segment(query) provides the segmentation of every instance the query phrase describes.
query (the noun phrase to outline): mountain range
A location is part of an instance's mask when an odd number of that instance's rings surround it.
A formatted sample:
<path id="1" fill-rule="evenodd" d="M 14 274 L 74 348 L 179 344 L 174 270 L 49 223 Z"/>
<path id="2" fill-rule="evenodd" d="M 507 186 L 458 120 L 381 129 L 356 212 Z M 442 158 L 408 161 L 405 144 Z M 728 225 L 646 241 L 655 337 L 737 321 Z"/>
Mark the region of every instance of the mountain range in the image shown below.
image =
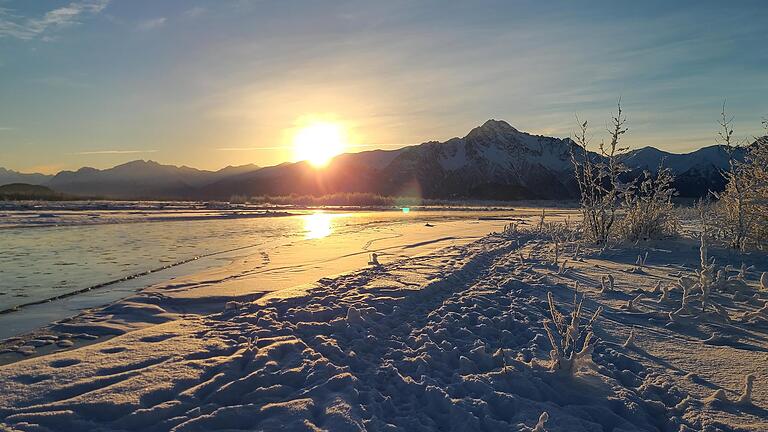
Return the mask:
<path id="1" fill-rule="evenodd" d="M 63 171 L 55 175 L 25 174 L 0 168 L 0 185 L 8 183 L 23 183 L 43 185 L 62 193 L 122 199 L 182 199 L 225 200 L 233 196 L 322 195 L 341 192 L 367 192 L 390 196 L 417 196 L 426 198 L 511 200 L 516 199 L 565 199 L 577 197 L 578 190 L 574 180 L 570 154 L 575 145 L 569 138 L 562 139 L 530 134 L 516 129 L 505 121 L 490 120 L 471 130 L 466 136 L 441 142 L 434 141 L 390 151 L 379 150 L 338 155 L 326 168 L 318 169 L 305 162 L 286 163 L 269 167 L 250 165 L 228 167 L 218 171 L 208 171 L 138 160 L 107 169 L 83 168 L 76 171 Z M 687 154 L 673 154 L 649 147 L 631 151 L 621 157 L 635 176 L 644 170 L 654 171 L 662 163 L 676 175 L 675 186 L 683 197 L 702 197 L 710 190 L 723 190 L 725 183 L 721 170 L 728 168 L 729 155 L 723 146 L 713 145 Z M 743 149 L 735 157 L 743 158 Z"/>

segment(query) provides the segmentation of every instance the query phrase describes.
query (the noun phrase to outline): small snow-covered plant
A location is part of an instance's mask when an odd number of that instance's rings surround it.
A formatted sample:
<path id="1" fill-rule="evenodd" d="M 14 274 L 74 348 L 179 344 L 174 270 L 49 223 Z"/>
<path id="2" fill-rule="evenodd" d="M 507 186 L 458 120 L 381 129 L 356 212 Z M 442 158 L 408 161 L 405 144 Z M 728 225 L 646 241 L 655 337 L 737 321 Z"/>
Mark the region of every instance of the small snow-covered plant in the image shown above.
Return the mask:
<path id="1" fill-rule="evenodd" d="M 638 255 L 636 262 L 636 266 L 640 267 L 644 267 L 648 257 L 648 252 L 646 251 L 644 255 Z"/>
<path id="2" fill-rule="evenodd" d="M 738 274 L 738 278 L 742 280 L 746 278 L 748 272 L 754 269 L 754 266 L 750 266 L 748 267 L 743 261 Z"/>
<path id="3" fill-rule="evenodd" d="M 559 239 L 555 238 L 554 241 L 553 247 L 554 257 L 554 264 L 555 266 L 559 265 L 560 249 Z"/>
<path id="4" fill-rule="evenodd" d="M 610 143 L 601 142 L 599 146 L 600 155 L 596 158 L 588 149 L 590 141 L 588 130 L 588 122 L 578 121 L 579 129 L 574 133 L 573 140 L 575 144 L 571 149 L 571 157 L 575 172 L 575 176 L 580 192 L 580 203 L 582 215 L 582 224 L 589 239 L 599 245 L 605 245 L 614 232 L 617 214 L 628 188 L 626 183 L 621 180 L 621 175 L 629 171 L 620 161 L 621 154 L 628 149 L 619 146 L 623 134 L 627 133 L 626 122 L 619 99 L 617 114 L 611 118 Z"/>
<path id="5" fill-rule="evenodd" d="M 531 429 L 531 432 L 547 432 L 545 428 L 545 425 L 549 418 L 548 412 L 544 411 L 540 416 L 538 420 L 536 425 Z"/>
<path id="6" fill-rule="evenodd" d="M 747 321 L 755 319 L 764 319 L 764 320 L 768 319 L 768 301 L 766 301 L 762 307 L 752 312 L 745 312 L 742 317 L 742 321 L 746 322 Z"/>
<path id="7" fill-rule="evenodd" d="M 636 296 L 636 297 L 629 299 L 625 307 L 625 308 L 628 312 L 632 312 L 636 311 L 635 305 L 645 296 L 641 293 Z"/>
<path id="8" fill-rule="evenodd" d="M 664 302 L 669 301 L 670 297 L 669 296 L 669 286 L 667 285 L 663 285 L 662 287 L 661 285 L 662 293 L 662 294 L 658 301 L 659 303 L 663 303 Z"/>
<path id="9" fill-rule="evenodd" d="M 684 285 L 683 306 L 687 305 L 687 299 L 691 291 L 700 290 L 701 294 L 702 312 L 705 312 L 710 300 L 711 291 L 716 278 L 716 265 L 714 262 L 710 263 L 708 259 L 708 248 L 706 235 L 702 234 L 700 248 L 700 269 L 695 271 L 697 276 L 696 283 L 686 290 Z"/>
<path id="10" fill-rule="evenodd" d="M 569 374 L 573 372 L 576 364 L 580 359 L 590 357 L 594 346 L 590 344 L 593 335 L 592 326 L 604 309 L 600 306 L 585 325 L 581 325 L 583 297 L 579 300 L 578 293 L 574 293 L 574 304 L 572 312 L 568 317 L 558 311 L 551 292 L 547 292 L 548 301 L 551 320 L 545 318 L 544 327 L 553 348 L 550 352 L 551 363 L 550 370 L 563 372 Z"/>
<path id="11" fill-rule="evenodd" d="M 730 315 L 729 315 L 727 310 L 722 306 L 714 302 L 713 301 L 712 305 L 715 310 L 715 311 L 726 323 L 730 323 L 732 321 Z"/>
<path id="12" fill-rule="evenodd" d="M 614 292 L 615 284 L 614 278 L 612 274 L 606 274 L 608 275 L 603 275 L 601 279 L 601 289 L 600 293 Z"/>
<path id="13" fill-rule="evenodd" d="M 510 237 L 517 233 L 518 231 L 518 224 L 516 223 L 510 223 L 506 225 L 505 225 L 503 230 L 501 234 L 502 234 L 502 236 Z"/>
<path id="14" fill-rule="evenodd" d="M 669 169 L 659 166 L 655 174 L 645 170 L 637 183 L 631 185 L 624 195 L 624 216 L 619 225 L 619 233 L 624 240 L 635 242 L 657 239 L 675 235 L 679 232 L 679 223 L 672 199 L 677 193 L 672 185 L 674 177 Z"/>
<path id="15" fill-rule="evenodd" d="M 736 404 L 741 405 L 752 405 L 752 397 L 753 385 L 756 377 L 752 374 L 745 375 L 744 384 L 744 388 L 740 397 L 736 400 Z"/>
<path id="16" fill-rule="evenodd" d="M 761 275 L 760 282 L 760 286 L 761 290 L 766 291 L 768 291 L 768 272 L 763 272 Z"/>
<path id="17" fill-rule="evenodd" d="M 634 326 L 630 331 L 630 333 L 627 339 L 622 345 L 622 347 L 626 348 L 630 348 L 634 346 L 635 337 L 634 330 Z"/>
<path id="18" fill-rule="evenodd" d="M 246 337 L 241 341 L 244 346 L 243 352 L 240 357 L 240 363 L 241 369 L 245 369 L 253 360 L 258 352 L 258 339 L 257 335 L 252 337 Z"/>
<path id="19" fill-rule="evenodd" d="M 752 404 L 752 394 L 755 377 L 752 373 L 745 376 L 744 383 L 744 388 L 739 398 L 731 402 L 723 389 L 718 389 L 710 396 L 703 401 L 708 404 L 717 403 L 732 403 L 743 406 L 747 406 Z"/>
<path id="20" fill-rule="evenodd" d="M 558 269 L 557 275 L 564 275 L 567 270 L 567 267 L 568 259 L 565 259 L 561 264 Z"/>
<path id="21" fill-rule="evenodd" d="M 375 266 L 380 266 L 380 264 L 378 260 L 378 254 L 376 253 L 371 253 L 368 265 Z"/>
<path id="22" fill-rule="evenodd" d="M 657 294 L 661 292 L 663 283 L 662 281 L 658 281 L 651 292 L 653 294 Z"/>

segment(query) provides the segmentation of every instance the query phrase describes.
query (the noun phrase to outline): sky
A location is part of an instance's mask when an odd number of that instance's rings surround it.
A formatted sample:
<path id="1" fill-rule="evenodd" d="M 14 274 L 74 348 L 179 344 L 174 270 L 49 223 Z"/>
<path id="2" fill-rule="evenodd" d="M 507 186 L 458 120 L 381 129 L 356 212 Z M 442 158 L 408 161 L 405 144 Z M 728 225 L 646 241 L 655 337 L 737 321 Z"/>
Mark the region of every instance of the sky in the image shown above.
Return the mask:
<path id="1" fill-rule="evenodd" d="M 715 143 L 722 103 L 735 118 L 736 135 L 744 138 L 761 133 L 760 120 L 768 113 L 768 4 L 764 0 L 731 2 L 713 1 L 426 1 L 72 0 L 68 1 L 0 0 L 0 167 L 49 173 L 86 166 L 104 168 L 139 158 L 209 169 L 252 163 L 265 166 L 292 160 L 291 141 L 297 127 L 312 118 L 335 122 L 347 128 L 352 151 L 393 148 L 463 135 L 489 118 L 504 119 L 521 131 L 559 137 L 570 136 L 576 124 L 575 116 L 589 121 L 598 140 L 620 96 L 630 123 L 625 143 L 636 149 L 647 145 L 682 153 Z"/>

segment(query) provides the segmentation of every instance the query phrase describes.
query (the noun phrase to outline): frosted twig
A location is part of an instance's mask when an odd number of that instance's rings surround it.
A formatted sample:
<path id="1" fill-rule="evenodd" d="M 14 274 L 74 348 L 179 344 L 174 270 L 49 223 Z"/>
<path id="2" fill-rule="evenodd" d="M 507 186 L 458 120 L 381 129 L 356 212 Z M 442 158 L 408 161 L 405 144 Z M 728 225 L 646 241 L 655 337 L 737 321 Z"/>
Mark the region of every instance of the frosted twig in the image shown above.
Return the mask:
<path id="1" fill-rule="evenodd" d="M 540 416 L 537 423 L 531 431 L 532 432 L 546 432 L 545 425 L 546 422 L 548 421 L 549 417 L 548 413 L 545 410 Z"/>
<path id="2" fill-rule="evenodd" d="M 634 332 L 634 326 L 631 330 L 629 335 L 627 339 L 623 344 L 622 346 L 625 348 L 630 348 L 634 346 L 635 337 Z"/>

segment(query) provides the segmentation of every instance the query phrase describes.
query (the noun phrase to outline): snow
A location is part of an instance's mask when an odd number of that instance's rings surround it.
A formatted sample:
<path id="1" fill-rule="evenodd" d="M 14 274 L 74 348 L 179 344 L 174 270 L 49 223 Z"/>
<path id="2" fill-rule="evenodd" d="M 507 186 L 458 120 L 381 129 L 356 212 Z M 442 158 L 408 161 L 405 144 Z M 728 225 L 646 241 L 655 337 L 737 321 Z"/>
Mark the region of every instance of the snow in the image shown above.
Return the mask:
<path id="1" fill-rule="evenodd" d="M 655 285 L 667 286 L 698 268 L 699 248 L 694 240 L 669 241 L 647 246 L 613 248 L 602 252 L 584 247 L 576 258 L 573 244 L 562 243 L 561 256 L 569 259 L 568 271 L 560 272 L 552 259 L 552 242 L 545 233 L 508 231 L 471 242 L 430 249 L 416 255 L 383 257 L 382 263 L 291 289 L 262 292 L 221 303 L 212 302 L 213 288 L 185 297 L 155 289 L 79 319 L 61 323 L 13 343 L 49 352 L 27 358 L 12 352 L 14 362 L 0 368 L 0 423 L 19 431 L 146 430 L 270 430 L 387 431 L 406 430 L 499 431 L 768 430 L 767 320 L 736 320 L 738 313 L 759 311 L 768 293 L 756 291 L 757 299 L 739 300 L 728 294 L 712 293 L 734 318 L 730 323 L 708 316 L 670 322 L 666 315 L 680 306 L 680 291 L 668 290 L 669 303 L 658 303 Z M 572 311 L 577 281 L 585 323 L 600 306 L 605 310 L 592 327 L 597 341 L 567 375 L 551 369 L 550 342 L 543 323 L 551 317 L 548 293 L 556 310 L 566 316 Z M 765 255 L 737 256 L 710 246 L 709 255 L 722 263 L 756 265 L 745 279 L 751 290 L 757 289 L 761 272 L 767 271 Z M 601 293 L 602 276 L 612 275 L 614 289 Z M 647 261 L 638 269 L 635 257 L 649 251 Z M 52 341 L 68 341 L 72 348 L 61 348 Z M 623 307 L 635 298 L 632 310 Z M 356 257 L 364 265 L 368 255 Z"/>

